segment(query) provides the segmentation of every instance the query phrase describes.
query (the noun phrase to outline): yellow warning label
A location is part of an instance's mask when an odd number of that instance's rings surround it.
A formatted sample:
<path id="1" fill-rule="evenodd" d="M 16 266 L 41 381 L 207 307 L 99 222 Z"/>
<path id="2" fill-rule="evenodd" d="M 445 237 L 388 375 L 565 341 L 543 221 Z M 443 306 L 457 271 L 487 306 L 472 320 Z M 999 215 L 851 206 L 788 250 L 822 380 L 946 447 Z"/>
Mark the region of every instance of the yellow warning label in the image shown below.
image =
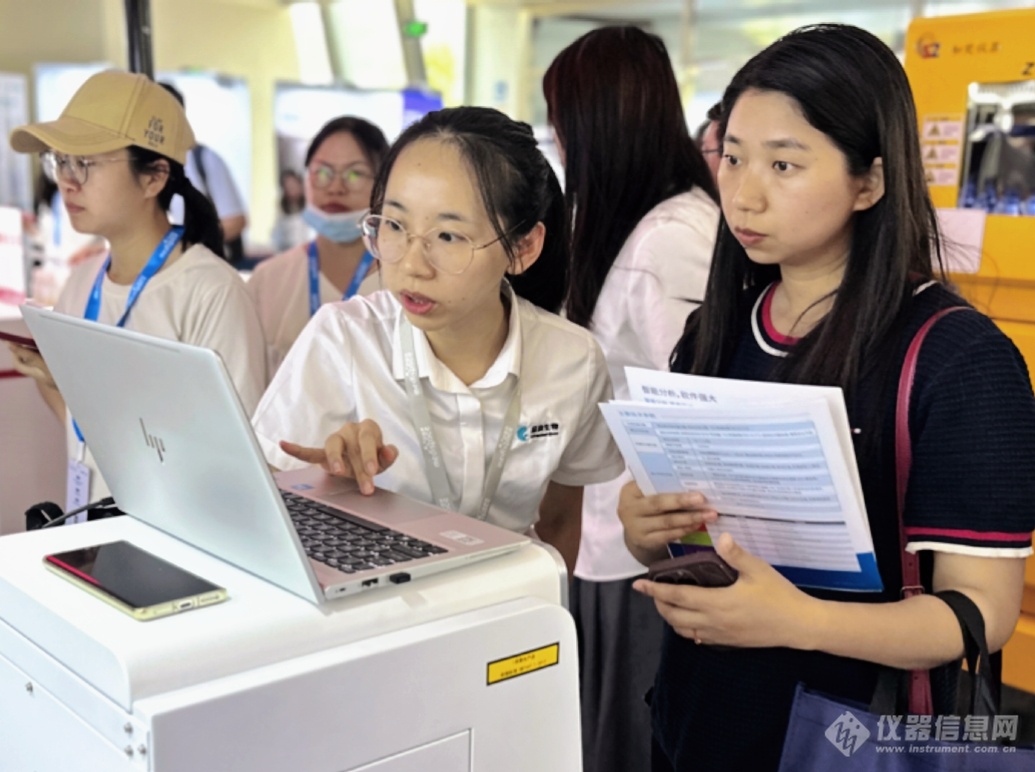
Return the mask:
<path id="1" fill-rule="evenodd" d="M 540 648 L 488 663 L 487 670 L 487 685 L 490 685 L 558 664 L 559 660 L 559 642 Z"/>

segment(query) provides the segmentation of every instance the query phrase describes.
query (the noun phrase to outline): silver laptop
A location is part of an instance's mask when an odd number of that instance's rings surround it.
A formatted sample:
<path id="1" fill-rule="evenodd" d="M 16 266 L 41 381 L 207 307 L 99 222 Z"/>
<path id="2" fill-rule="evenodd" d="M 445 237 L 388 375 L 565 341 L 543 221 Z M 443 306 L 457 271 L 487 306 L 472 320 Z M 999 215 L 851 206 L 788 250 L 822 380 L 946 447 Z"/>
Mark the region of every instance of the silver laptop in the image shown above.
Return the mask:
<path id="1" fill-rule="evenodd" d="M 317 467 L 272 475 L 221 358 L 213 351 L 100 324 L 30 306 L 22 306 L 24 317 L 120 508 L 132 516 L 315 603 L 366 589 L 400 583 L 510 551 L 530 542 L 528 538 L 469 517 L 378 489 L 373 496 L 363 496 L 352 481 L 330 477 Z"/>

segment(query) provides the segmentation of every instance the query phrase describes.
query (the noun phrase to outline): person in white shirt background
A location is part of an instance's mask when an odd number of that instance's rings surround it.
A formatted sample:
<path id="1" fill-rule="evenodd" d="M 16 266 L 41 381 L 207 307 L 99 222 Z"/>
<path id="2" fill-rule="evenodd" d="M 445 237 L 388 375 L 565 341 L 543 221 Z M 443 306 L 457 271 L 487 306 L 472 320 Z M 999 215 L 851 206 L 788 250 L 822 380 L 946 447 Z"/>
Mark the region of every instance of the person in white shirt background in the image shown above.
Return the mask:
<path id="1" fill-rule="evenodd" d="M 111 249 L 75 266 L 55 306 L 58 311 L 216 350 L 221 355 L 246 411 L 252 412 L 266 385 L 265 351 L 258 317 L 239 274 L 221 258 L 222 234 L 213 204 L 186 179 L 183 164 L 195 138 L 180 104 L 159 86 L 142 75 L 112 70 L 94 75 L 79 89 L 56 121 L 18 127 L 9 139 L 15 151 L 43 153 L 43 167 L 56 183 L 75 230 L 106 238 Z M 86 445 L 81 438 L 41 355 L 27 348 L 13 347 L 16 370 L 34 379 L 48 405 L 67 425 L 70 485 L 69 508 L 81 506 L 109 494 Z M 185 199 L 184 226 L 171 227 L 167 211 L 174 192 Z"/>
<path id="2" fill-rule="evenodd" d="M 365 294 L 378 288 L 377 281 L 363 282 L 374 270 L 374 260 L 363 242 L 360 222 L 369 210 L 373 181 L 389 148 L 381 129 L 367 121 L 353 116 L 340 116 L 326 123 L 311 141 L 305 156 L 305 205 L 301 217 L 316 233 L 315 239 L 260 262 L 248 283 L 249 291 L 255 301 L 266 338 L 271 372 L 277 368 L 305 325 L 323 303 L 346 299 L 357 293 Z"/>
<path id="3" fill-rule="evenodd" d="M 559 54 L 545 73 L 543 85 L 549 116 L 564 165 L 567 203 L 573 219 L 572 275 L 565 308 L 568 319 L 589 329 L 603 348 L 618 400 L 630 398 L 623 368 L 630 366 L 667 371 L 670 354 L 682 333 L 686 317 L 703 299 L 719 218 L 716 188 L 703 157 L 689 135 L 671 62 L 660 38 L 633 27 L 600 28 L 581 37 Z M 614 480 L 585 488 L 582 537 L 572 590 L 572 608 L 579 634 L 584 766 L 587 772 L 633 772 L 650 768 L 650 719 L 643 697 L 654 681 L 663 630 L 652 603 L 631 589 L 633 579 L 646 570 L 627 550 L 617 512 L 620 489 L 632 476 L 626 473 Z"/>
<path id="4" fill-rule="evenodd" d="M 379 486 L 517 531 L 531 530 L 561 553 L 571 570 L 578 550 L 583 486 L 614 478 L 625 467 L 596 404 L 611 397 L 610 379 L 599 346 L 588 332 L 544 310 L 563 298 L 569 257 L 568 222 L 558 181 L 538 147 L 531 128 L 489 108 L 463 107 L 432 112 L 404 131 L 387 156 L 376 181 L 364 232 L 379 263 L 383 291 L 323 306 L 297 340 L 260 403 L 252 422 L 270 465 L 284 469 L 319 463 L 332 474 L 355 478 L 364 494 Z"/>
<path id="5" fill-rule="evenodd" d="M 237 253 L 232 255 L 224 248 L 224 253 L 231 262 L 239 261 L 243 256 L 243 248 L 239 243 L 247 223 L 247 209 L 224 159 L 215 150 L 197 142 L 189 151 L 184 165 L 186 175 L 194 187 L 208 197 L 214 205 L 223 231 L 224 245 L 238 242 Z M 174 197 L 169 208 L 170 220 L 175 224 L 182 223 L 184 204 L 182 198 Z M 185 101 L 182 94 L 175 86 L 164 82 L 159 84 L 185 108 Z"/>

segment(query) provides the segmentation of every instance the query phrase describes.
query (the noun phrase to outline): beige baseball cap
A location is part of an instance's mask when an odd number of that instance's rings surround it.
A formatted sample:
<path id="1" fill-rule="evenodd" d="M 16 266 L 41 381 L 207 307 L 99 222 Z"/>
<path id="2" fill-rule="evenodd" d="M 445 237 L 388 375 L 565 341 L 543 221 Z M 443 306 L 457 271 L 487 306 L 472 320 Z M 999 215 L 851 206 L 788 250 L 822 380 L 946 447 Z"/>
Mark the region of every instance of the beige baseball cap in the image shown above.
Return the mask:
<path id="1" fill-rule="evenodd" d="M 57 120 L 18 127 L 10 135 L 10 145 L 15 151 L 24 153 L 41 152 L 51 149 L 70 155 L 91 155 L 133 146 L 149 149 L 185 165 L 188 153 L 196 142 L 183 108 L 175 98 L 159 85 L 144 75 L 115 70 L 108 70 L 93 75 L 79 88 Z"/>

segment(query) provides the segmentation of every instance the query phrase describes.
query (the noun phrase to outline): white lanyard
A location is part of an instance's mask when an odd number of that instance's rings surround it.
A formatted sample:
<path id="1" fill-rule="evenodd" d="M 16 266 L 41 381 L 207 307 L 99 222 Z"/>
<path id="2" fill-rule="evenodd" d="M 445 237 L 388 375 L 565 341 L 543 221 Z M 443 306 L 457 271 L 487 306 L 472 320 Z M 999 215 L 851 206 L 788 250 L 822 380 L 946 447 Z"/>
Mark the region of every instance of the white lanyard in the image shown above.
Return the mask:
<path id="1" fill-rule="evenodd" d="M 425 469 L 434 502 L 437 506 L 454 511 L 459 511 L 459 499 L 453 495 L 437 440 L 433 429 L 422 382 L 418 375 L 414 338 L 415 333 L 411 324 L 404 317 L 400 319 L 405 381 L 414 424 L 425 460 Z M 520 417 L 520 384 L 517 384 L 505 415 L 496 447 L 488 469 L 476 518 L 486 519 L 500 481 Z"/>

